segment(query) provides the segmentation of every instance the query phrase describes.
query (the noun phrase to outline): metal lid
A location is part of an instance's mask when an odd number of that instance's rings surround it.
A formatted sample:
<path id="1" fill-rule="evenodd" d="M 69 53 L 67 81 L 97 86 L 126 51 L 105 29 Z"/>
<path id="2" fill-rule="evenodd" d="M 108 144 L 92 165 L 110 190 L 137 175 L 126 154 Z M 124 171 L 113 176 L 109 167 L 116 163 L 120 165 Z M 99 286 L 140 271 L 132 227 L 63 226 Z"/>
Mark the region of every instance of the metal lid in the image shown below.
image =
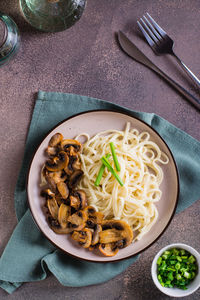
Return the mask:
<path id="1" fill-rule="evenodd" d="M 7 28 L 5 24 L 1 18 L 0 19 L 0 47 L 5 43 L 7 36 Z"/>

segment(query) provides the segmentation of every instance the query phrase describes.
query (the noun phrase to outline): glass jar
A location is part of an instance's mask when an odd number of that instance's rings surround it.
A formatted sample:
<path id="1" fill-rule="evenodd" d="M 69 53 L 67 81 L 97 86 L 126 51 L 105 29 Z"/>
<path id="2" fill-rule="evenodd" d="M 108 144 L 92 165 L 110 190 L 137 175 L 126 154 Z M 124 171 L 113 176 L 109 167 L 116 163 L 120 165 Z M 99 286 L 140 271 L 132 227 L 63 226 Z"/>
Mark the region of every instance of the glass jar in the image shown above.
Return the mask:
<path id="1" fill-rule="evenodd" d="M 86 0 L 20 0 L 20 4 L 21 10 L 25 18 L 31 25 L 40 30 L 48 32 L 53 32 L 62 31 L 70 27 L 77 22 L 80 18 L 85 8 Z"/>
<path id="2" fill-rule="evenodd" d="M 19 47 L 19 41 L 20 41 L 18 28 L 14 21 L 8 16 L 0 12 L 0 66 L 8 62 L 16 53 Z"/>

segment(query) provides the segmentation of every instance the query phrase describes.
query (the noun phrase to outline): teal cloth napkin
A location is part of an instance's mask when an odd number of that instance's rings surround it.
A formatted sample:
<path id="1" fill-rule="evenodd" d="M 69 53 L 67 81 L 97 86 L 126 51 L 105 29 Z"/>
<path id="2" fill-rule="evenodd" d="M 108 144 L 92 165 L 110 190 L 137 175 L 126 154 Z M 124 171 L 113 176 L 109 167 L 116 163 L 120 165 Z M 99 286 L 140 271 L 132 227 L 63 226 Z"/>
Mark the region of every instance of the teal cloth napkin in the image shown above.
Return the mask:
<path id="1" fill-rule="evenodd" d="M 113 110 L 128 113 L 144 121 L 153 127 L 163 138 L 170 148 L 175 158 L 178 167 L 180 182 L 180 192 L 178 204 L 176 212 L 182 211 L 200 198 L 200 142 L 188 135 L 157 115 L 143 112 L 136 112 L 122 107 L 109 102 L 84 96 L 71 94 L 51 93 L 40 91 L 35 106 L 27 140 L 26 144 L 24 157 L 15 192 L 15 206 L 18 223 L 0 259 L 0 286 L 10 294 L 24 282 L 38 281 L 46 278 L 48 270 L 55 275 L 61 284 L 74 287 L 85 286 L 104 282 L 119 274 L 136 261 L 137 256 L 114 263 L 95 263 L 78 260 L 71 257 L 56 249 L 43 235 L 35 224 L 28 208 L 26 190 L 26 180 L 27 172 L 31 159 L 36 148 L 45 136 L 49 130 L 59 122 L 77 113 L 90 110 L 103 109 Z"/>

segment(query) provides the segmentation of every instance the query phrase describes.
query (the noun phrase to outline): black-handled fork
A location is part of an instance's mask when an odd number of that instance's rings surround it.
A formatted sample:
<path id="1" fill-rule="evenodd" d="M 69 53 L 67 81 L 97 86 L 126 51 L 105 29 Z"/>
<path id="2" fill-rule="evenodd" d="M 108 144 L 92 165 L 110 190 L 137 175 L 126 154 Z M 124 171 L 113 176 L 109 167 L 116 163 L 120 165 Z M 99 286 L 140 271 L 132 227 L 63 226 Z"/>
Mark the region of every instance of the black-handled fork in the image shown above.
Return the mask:
<path id="1" fill-rule="evenodd" d="M 195 83 L 200 89 L 200 81 L 191 71 L 181 60 L 174 52 L 173 49 L 174 42 L 167 34 L 156 22 L 147 12 L 147 17 L 145 16 L 138 21 L 137 20 L 138 25 L 142 32 L 145 38 L 150 46 L 157 55 L 168 54 L 173 55 L 176 59 L 179 64 Z"/>

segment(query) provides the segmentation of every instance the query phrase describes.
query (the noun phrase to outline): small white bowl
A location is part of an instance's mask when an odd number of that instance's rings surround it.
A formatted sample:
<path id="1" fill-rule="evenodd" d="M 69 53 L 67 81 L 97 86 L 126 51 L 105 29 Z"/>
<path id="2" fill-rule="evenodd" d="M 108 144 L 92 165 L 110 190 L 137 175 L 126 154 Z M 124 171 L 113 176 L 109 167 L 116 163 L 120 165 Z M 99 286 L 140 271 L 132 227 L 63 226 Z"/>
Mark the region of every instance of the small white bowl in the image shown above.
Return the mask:
<path id="1" fill-rule="evenodd" d="M 151 270 L 152 278 L 155 284 L 160 291 L 169 296 L 174 297 L 182 297 L 187 296 L 195 292 L 200 286 L 200 254 L 193 248 L 192 247 L 185 244 L 179 243 L 174 243 L 176 244 L 171 244 L 163 248 L 158 252 L 153 261 L 152 264 Z M 183 249 L 189 252 L 196 258 L 198 267 L 198 271 L 196 276 L 194 280 L 187 286 L 187 290 L 183 290 L 178 288 L 172 287 L 174 288 L 168 288 L 161 286 L 157 278 L 157 261 L 164 251 L 171 249 L 172 248 L 176 248 Z"/>

